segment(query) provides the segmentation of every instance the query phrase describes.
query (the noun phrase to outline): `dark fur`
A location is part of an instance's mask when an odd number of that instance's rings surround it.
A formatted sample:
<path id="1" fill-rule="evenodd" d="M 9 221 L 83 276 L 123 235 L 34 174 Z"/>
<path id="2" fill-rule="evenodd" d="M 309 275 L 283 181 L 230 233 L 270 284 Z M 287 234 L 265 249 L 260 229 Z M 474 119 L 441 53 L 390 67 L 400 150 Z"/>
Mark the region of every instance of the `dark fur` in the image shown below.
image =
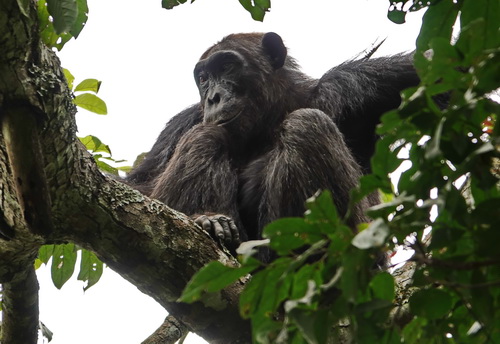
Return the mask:
<path id="1" fill-rule="evenodd" d="M 200 90 L 201 101 L 177 115 L 169 122 L 143 163 L 129 174 L 127 181 L 147 194 L 186 214 L 224 214 L 231 218 L 238 229 L 241 241 L 259 239 L 264 225 L 278 218 L 286 216 L 301 216 L 304 211 L 304 200 L 320 189 L 329 189 L 341 214 L 346 213 L 350 189 L 356 186 L 362 173 L 370 170 L 369 160 L 373 152 L 376 138 L 375 127 L 383 113 L 398 106 L 400 102 L 399 91 L 419 83 L 409 54 L 346 62 L 330 70 L 319 80 L 313 79 L 301 72 L 293 59 L 286 55 L 286 50 L 278 34 L 232 34 L 204 52 L 195 70 L 195 77 Z M 352 226 L 367 220 L 363 212 L 370 202 L 366 200 L 357 205 L 347 222 Z M 237 241 L 224 223 L 225 238 Z M 267 253 L 261 252 L 261 259 L 268 260 Z"/>

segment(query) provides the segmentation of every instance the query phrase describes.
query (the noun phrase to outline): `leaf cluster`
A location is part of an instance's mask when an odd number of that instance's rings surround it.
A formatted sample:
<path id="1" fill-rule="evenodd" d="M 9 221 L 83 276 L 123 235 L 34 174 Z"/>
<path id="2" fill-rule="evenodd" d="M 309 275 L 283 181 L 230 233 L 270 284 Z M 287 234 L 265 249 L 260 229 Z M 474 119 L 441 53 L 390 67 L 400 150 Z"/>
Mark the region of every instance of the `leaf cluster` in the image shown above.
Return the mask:
<path id="1" fill-rule="evenodd" d="M 43 264 L 48 264 L 51 257 L 51 274 L 52 280 L 57 289 L 61 289 L 64 284 L 70 279 L 74 272 L 77 260 L 77 252 L 81 251 L 80 270 L 77 279 L 86 283 L 84 291 L 98 282 L 103 272 L 103 264 L 94 253 L 80 248 L 73 244 L 63 244 L 59 245 L 45 245 L 40 248 L 38 257 L 35 262 L 35 268 L 39 267 Z"/>
<path id="2" fill-rule="evenodd" d="M 94 113 L 101 115 L 107 115 L 107 108 L 106 104 L 101 98 L 97 96 L 102 82 L 95 79 L 86 79 L 80 82 L 78 85 L 74 86 L 75 77 L 71 74 L 69 70 L 65 69 L 63 71 L 67 81 L 70 91 L 78 93 L 73 99 L 73 103 L 79 107 Z M 128 172 L 131 168 L 128 166 L 116 167 L 112 165 L 124 162 L 124 160 L 117 160 L 113 158 L 110 147 L 102 142 L 100 139 L 92 135 L 87 135 L 89 136 L 79 138 L 86 148 L 93 156 L 99 168 L 105 172 L 117 176 L 120 171 Z"/>
<path id="3" fill-rule="evenodd" d="M 38 0 L 37 3 L 41 39 L 47 46 L 57 48 L 59 51 L 72 37 L 77 38 L 82 30 L 88 18 L 88 11 L 87 0 Z"/>

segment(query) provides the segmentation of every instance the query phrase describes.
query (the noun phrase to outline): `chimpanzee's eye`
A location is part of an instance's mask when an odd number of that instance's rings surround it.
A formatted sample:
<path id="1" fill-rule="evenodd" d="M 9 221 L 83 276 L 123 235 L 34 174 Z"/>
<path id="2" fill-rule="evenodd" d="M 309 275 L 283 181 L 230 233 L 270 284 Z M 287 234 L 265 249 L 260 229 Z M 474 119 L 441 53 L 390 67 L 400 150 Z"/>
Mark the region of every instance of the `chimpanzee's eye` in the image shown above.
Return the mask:
<path id="1" fill-rule="evenodd" d="M 202 71 L 200 71 L 199 75 L 198 73 L 199 83 L 201 84 L 205 82 L 206 82 L 208 77 L 206 72 Z"/>

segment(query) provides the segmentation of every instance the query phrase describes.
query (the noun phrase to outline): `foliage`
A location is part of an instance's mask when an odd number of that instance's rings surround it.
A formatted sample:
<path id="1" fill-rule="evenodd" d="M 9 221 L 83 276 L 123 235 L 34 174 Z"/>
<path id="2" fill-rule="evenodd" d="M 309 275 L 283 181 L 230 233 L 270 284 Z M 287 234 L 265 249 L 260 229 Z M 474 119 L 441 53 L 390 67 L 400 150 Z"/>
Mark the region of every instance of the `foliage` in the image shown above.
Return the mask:
<path id="1" fill-rule="evenodd" d="M 70 90 L 79 93 L 73 98 L 73 103 L 77 106 L 100 115 L 107 115 L 107 107 L 105 102 L 96 95 L 99 91 L 102 82 L 95 79 L 85 79 L 74 87 L 74 82 L 75 78 L 68 69 L 63 69 L 64 74 Z M 124 171 L 126 172 L 130 170 L 130 166 L 116 167 L 111 165 L 110 163 L 117 164 L 125 161 L 113 159 L 110 147 L 102 142 L 100 139 L 92 135 L 87 136 L 79 139 L 93 156 L 99 168 L 105 172 L 114 175 L 118 175 L 118 171 Z"/>
<path id="2" fill-rule="evenodd" d="M 98 259 L 94 253 L 80 248 L 72 244 L 65 244 L 61 245 L 45 245 L 40 248 L 38 257 L 34 264 L 37 269 L 42 264 L 47 264 L 52 257 L 51 266 L 51 274 L 54 285 L 59 289 L 67 282 L 74 272 L 77 259 L 77 252 L 81 251 L 80 270 L 77 279 L 87 283 L 83 290 L 86 290 L 98 282 L 103 272 L 103 263 Z"/>
<path id="3" fill-rule="evenodd" d="M 241 252 L 241 268 L 224 267 L 219 263 L 211 263 L 190 282 L 181 300 L 191 302 L 219 289 L 252 271 L 252 277 L 240 299 L 240 312 L 243 317 L 251 319 L 254 343 L 325 343 L 335 339 L 346 323 L 355 343 L 500 343 L 500 255 L 498 250 L 500 217 L 500 146 L 497 121 L 500 105 L 491 100 L 492 93 L 500 87 L 500 4 L 497 0 L 421 1 L 391 1 L 388 15 L 391 20 L 402 24 L 407 13 L 428 6 L 417 43 L 415 65 L 422 81 L 420 86 L 404 91 L 402 107 L 385 115 L 377 132 L 383 136 L 372 161 L 373 174 L 364 177 L 352 199 L 357 200 L 378 189 L 389 195 L 388 201 L 369 210 L 374 221 L 355 236 L 337 215 L 328 192 L 308 201 L 308 210 L 304 218 L 282 219 L 266 227 L 265 234 L 279 257 L 267 266 L 261 266 L 246 252 Z M 378 250 L 393 250 L 409 236 L 414 236 L 411 246 L 414 250 L 413 260 L 417 266 L 412 285 L 419 289 L 410 298 L 409 323 L 393 324 L 389 315 L 395 301 L 394 278 L 387 272 L 372 269 Z M 411 166 L 403 171 L 395 189 L 387 176 L 403 164 Z M 454 24 L 460 27 L 457 37 L 452 37 Z M 427 240 L 423 234 L 431 229 L 433 235 Z M 449 105 L 442 110 L 443 99 Z"/>
<path id="4" fill-rule="evenodd" d="M 38 15 L 40 27 L 40 35 L 42 40 L 47 46 L 57 48 L 59 51 L 72 37 L 77 38 L 86 23 L 88 15 L 88 11 L 87 0 L 37 0 L 38 11 Z"/>
<path id="5" fill-rule="evenodd" d="M 240 4 L 250 13 L 253 19 L 259 21 L 263 21 L 266 12 L 268 12 L 271 6 L 270 0 L 239 0 Z M 179 5 L 187 2 L 187 0 L 162 0 L 162 7 L 166 9 L 171 9 Z M 195 0 L 191 0 L 192 4 Z"/>

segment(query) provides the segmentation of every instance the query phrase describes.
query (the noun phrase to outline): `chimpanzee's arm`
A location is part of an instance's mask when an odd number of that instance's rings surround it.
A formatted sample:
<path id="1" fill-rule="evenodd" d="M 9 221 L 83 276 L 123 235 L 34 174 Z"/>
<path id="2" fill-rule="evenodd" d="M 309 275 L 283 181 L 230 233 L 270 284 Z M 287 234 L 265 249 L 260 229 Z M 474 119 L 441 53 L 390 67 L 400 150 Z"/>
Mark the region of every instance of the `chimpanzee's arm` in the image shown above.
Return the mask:
<path id="1" fill-rule="evenodd" d="M 151 191 L 152 186 L 150 184 L 157 176 L 163 172 L 175 149 L 180 138 L 190 129 L 195 125 L 201 122 L 202 118 L 202 113 L 199 104 L 195 104 L 184 110 L 172 118 L 166 125 L 151 150 L 146 156 L 139 166 L 133 169 L 131 173 L 126 177 L 126 182 L 137 188 L 148 195 Z"/>

